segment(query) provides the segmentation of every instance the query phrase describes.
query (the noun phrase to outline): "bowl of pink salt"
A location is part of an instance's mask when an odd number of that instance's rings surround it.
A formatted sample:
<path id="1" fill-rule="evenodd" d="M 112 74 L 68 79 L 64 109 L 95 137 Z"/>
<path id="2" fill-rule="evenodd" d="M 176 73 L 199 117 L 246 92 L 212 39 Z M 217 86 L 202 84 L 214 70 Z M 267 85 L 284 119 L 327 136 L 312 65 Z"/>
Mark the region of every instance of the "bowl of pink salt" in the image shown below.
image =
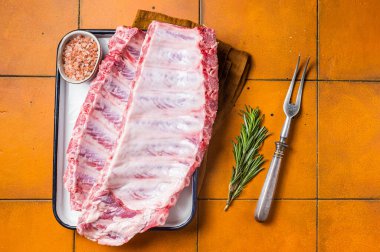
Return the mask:
<path id="1" fill-rule="evenodd" d="M 98 69 L 101 58 L 101 47 L 99 41 L 92 33 L 84 31 L 78 30 L 68 33 L 61 41 L 58 48 L 58 69 L 63 79 L 70 83 L 77 84 L 92 80 L 95 76 Z"/>

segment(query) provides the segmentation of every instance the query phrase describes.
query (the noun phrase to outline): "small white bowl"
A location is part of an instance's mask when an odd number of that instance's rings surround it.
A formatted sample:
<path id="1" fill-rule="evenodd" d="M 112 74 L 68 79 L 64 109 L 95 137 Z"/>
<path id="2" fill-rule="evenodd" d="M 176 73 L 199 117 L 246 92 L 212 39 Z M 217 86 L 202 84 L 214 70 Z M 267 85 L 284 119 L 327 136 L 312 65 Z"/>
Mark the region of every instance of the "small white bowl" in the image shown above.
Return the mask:
<path id="1" fill-rule="evenodd" d="M 70 83 L 77 84 L 92 80 L 95 76 L 98 70 L 100 61 L 101 61 L 102 55 L 102 51 L 101 46 L 97 38 L 92 33 L 80 30 L 76 30 L 69 33 L 64 36 L 59 45 L 57 55 L 57 65 L 60 73 L 63 79 Z M 96 42 L 98 49 L 98 56 L 93 70 L 90 75 L 86 78 L 82 80 L 75 80 L 70 78 L 65 74 L 63 66 L 63 61 L 62 59 L 63 51 L 66 45 L 73 37 L 77 36 L 78 35 L 82 35 L 86 37 L 90 37 Z"/>

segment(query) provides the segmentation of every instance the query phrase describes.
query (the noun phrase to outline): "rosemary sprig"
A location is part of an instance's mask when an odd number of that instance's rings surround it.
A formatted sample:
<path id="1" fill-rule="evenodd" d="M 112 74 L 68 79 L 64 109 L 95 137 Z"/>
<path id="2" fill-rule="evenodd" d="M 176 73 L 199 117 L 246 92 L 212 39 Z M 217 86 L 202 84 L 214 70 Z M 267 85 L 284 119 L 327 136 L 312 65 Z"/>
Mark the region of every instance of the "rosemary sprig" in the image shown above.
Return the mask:
<path id="1" fill-rule="evenodd" d="M 232 171 L 232 177 L 229 186 L 229 193 L 227 202 L 224 210 L 227 211 L 233 200 L 238 197 L 244 188 L 259 172 L 263 170 L 262 165 L 265 161 L 263 155 L 259 154 L 259 150 L 268 135 L 268 131 L 266 127 L 262 126 L 263 116 L 258 108 L 254 109 L 249 106 L 245 106 L 245 110 L 240 111 L 244 121 L 242 125 L 240 135 L 236 137 L 236 141 L 233 144 L 233 152 L 236 163 Z"/>

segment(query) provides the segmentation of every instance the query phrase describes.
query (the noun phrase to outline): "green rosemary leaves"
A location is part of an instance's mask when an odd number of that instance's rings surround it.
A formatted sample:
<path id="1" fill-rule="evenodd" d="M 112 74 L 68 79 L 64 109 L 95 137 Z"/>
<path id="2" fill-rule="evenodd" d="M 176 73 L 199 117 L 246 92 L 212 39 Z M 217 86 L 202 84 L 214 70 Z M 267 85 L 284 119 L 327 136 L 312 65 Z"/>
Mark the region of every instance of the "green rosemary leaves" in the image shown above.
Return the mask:
<path id="1" fill-rule="evenodd" d="M 268 135 L 268 130 L 262 124 L 263 120 L 263 116 L 258 108 L 254 109 L 247 105 L 244 110 L 240 111 L 244 122 L 242 125 L 240 135 L 236 137 L 236 140 L 233 144 L 233 152 L 235 160 L 235 167 L 233 167 L 232 177 L 229 186 L 229 190 L 228 199 L 225 208 L 226 212 L 234 199 L 238 197 L 246 185 L 263 169 L 262 166 L 265 160 L 261 154 L 259 154 L 259 150 Z"/>

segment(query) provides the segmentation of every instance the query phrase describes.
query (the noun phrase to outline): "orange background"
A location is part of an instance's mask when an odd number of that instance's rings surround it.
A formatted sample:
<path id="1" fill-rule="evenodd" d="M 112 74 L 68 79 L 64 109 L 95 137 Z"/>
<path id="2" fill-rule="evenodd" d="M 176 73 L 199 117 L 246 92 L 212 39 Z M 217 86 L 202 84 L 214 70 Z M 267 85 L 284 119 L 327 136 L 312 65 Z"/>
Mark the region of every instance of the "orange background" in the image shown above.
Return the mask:
<path id="1" fill-rule="evenodd" d="M 0 2 L 0 161 L 1 165 L 0 188 L 0 251 L 277 251 L 380 251 L 380 154 L 380 26 L 380 1 L 334 0 L 293 0 L 241 1 L 205 0 L 202 5 L 204 25 L 215 28 L 218 38 L 253 55 L 253 65 L 246 86 L 233 111 L 226 121 L 223 130 L 215 137 L 216 145 L 210 151 L 206 179 L 199 198 L 197 215 L 189 226 L 180 231 L 170 232 L 149 232 L 139 235 L 125 246 L 114 248 L 97 245 L 60 226 L 54 218 L 51 207 L 55 58 L 56 48 L 62 36 L 72 30 L 80 28 L 114 28 L 119 24 L 130 25 L 138 9 L 152 10 L 195 21 L 199 20 L 199 0 L 134 1 L 68 0 L 14 1 L 6 0 Z M 259 174 L 227 212 L 223 211 L 233 162 L 231 141 L 238 133 L 241 122 L 237 113 L 244 105 L 259 106 L 266 115 L 265 124 L 272 134 L 267 140 L 262 151 L 267 159 L 271 158 L 284 118 L 282 104 L 298 53 L 312 58 L 312 65 L 305 88 L 301 116 L 294 122 L 287 155 L 281 176 L 270 222 L 261 225 L 253 220 L 254 210 L 267 170 Z"/>

